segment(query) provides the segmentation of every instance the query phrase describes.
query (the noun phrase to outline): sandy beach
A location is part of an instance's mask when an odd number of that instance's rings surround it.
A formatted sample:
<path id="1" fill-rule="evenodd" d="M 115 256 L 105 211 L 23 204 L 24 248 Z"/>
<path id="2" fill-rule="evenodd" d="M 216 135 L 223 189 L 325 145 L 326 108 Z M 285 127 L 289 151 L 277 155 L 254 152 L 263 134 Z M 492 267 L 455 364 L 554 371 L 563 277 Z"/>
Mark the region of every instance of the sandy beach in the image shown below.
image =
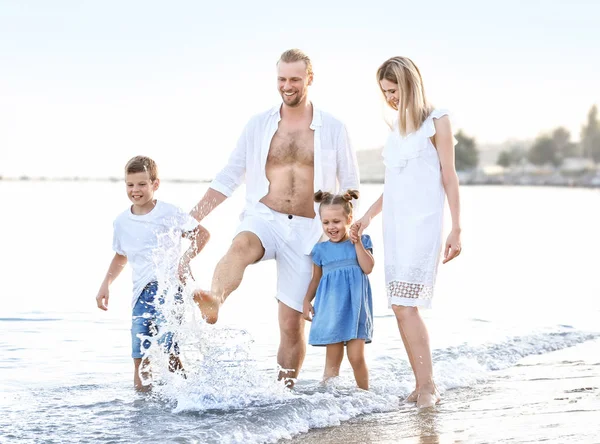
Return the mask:
<path id="1" fill-rule="evenodd" d="M 443 403 L 433 410 L 417 411 L 413 406 L 400 404 L 397 412 L 372 415 L 365 419 L 357 418 L 334 428 L 317 429 L 292 441 L 301 444 L 334 443 L 354 444 L 413 443 L 425 444 L 464 443 L 528 443 L 539 442 L 562 443 L 600 443 L 600 340 L 594 340 L 569 348 L 543 355 L 527 357 L 517 365 L 494 374 L 488 383 L 476 387 L 451 390 L 444 394 Z"/>

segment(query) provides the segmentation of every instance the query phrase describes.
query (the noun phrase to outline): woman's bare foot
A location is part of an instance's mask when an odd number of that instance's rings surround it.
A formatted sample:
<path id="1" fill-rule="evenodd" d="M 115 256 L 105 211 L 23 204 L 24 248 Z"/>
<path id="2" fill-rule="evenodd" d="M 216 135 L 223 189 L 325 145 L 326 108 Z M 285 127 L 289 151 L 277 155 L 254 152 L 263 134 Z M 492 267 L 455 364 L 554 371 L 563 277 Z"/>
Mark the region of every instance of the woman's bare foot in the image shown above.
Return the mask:
<path id="1" fill-rule="evenodd" d="M 433 390 L 425 389 L 418 392 L 416 402 L 418 410 L 419 409 L 429 408 L 434 406 L 440 402 L 441 398 L 437 390 L 438 389 L 433 388 Z"/>
<path id="2" fill-rule="evenodd" d="M 418 394 L 416 388 L 405 400 L 404 402 L 409 403 L 413 403 L 417 402 Z"/>
<path id="3" fill-rule="evenodd" d="M 198 290 L 194 292 L 193 299 L 198 306 L 201 312 L 203 318 L 210 324 L 215 324 L 218 319 L 218 313 L 220 305 L 220 302 L 217 297 L 213 296 L 210 292 L 202 290 Z"/>

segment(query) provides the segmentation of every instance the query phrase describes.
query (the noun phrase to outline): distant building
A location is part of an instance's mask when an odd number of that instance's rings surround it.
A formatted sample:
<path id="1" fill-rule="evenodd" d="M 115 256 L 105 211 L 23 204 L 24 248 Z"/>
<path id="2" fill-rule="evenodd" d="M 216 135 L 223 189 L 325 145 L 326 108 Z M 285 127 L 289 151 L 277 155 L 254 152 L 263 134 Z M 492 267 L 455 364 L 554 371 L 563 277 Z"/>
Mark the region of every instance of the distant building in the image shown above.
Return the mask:
<path id="1" fill-rule="evenodd" d="M 562 163 L 560 167 L 560 171 L 562 174 L 573 175 L 581 174 L 586 172 L 593 171 L 596 169 L 594 162 L 588 158 L 565 158 Z"/>

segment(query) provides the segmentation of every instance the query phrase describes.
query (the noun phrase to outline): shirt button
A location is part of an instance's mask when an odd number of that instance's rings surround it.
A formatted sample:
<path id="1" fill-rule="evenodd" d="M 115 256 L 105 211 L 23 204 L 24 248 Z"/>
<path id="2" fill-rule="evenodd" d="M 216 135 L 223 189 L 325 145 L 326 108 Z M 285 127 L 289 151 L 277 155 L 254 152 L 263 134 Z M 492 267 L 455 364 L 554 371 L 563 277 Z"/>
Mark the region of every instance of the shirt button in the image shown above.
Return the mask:
<path id="1" fill-rule="evenodd" d="M 292 219 L 293 217 L 294 216 L 290 214 L 289 216 L 288 214 L 288 219 Z"/>

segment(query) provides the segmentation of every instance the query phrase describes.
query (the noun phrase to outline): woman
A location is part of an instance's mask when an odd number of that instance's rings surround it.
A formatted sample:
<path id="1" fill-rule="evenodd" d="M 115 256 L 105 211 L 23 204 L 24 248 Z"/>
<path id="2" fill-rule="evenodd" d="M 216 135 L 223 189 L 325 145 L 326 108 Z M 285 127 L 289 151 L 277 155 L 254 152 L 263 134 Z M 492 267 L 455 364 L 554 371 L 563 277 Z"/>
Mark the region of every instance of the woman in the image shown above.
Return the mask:
<path id="1" fill-rule="evenodd" d="M 394 312 L 416 381 L 416 387 L 406 401 L 415 402 L 419 408 L 431 407 L 441 400 L 434 382 L 428 333 L 418 308 L 430 308 L 441 247 L 444 200 L 447 196 L 452 220 L 452 229 L 445 243 L 443 264 L 453 259 L 461 253 L 459 186 L 455 166 L 454 140 L 447 112 L 434 109 L 426 98 L 420 72 L 414 63 L 406 57 L 393 57 L 382 64 L 377 71 L 377 80 L 387 104 L 398 113 L 383 151 L 384 163 L 386 168 L 383 194 L 353 226 L 352 237 L 356 241 L 374 217 L 383 211 L 383 230 L 386 285 L 389 305 Z"/>

